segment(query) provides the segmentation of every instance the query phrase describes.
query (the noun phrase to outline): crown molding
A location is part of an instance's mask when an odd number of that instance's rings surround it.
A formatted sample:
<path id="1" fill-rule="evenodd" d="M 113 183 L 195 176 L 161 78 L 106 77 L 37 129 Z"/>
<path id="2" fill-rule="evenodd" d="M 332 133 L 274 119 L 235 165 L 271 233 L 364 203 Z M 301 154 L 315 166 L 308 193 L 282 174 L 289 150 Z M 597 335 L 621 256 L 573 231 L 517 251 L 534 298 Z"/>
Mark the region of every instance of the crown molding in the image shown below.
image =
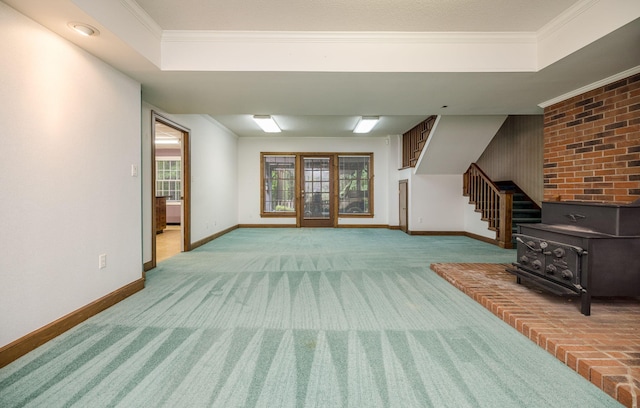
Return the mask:
<path id="1" fill-rule="evenodd" d="M 198 116 L 200 116 L 211 123 L 212 124 L 236 139 L 240 137 L 237 135 L 231 130 L 218 121 L 212 116 L 209 114 L 202 114 Z"/>
<path id="2" fill-rule="evenodd" d="M 640 65 L 590 84 L 541 103 L 537 106 L 544 108 L 593 90 L 623 79 L 634 75 L 640 73 Z"/>
<path id="3" fill-rule="evenodd" d="M 558 31 L 575 19 L 582 15 L 599 2 L 601 0 L 581 0 L 570 7 L 537 31 L 537 41 L 542 40 Z"/>
<path id="4" fill-rule="evenodd" d="M 121 5 L 128 11 L 156 38 L 160 41 L 162 38 L 163 33 L 163 29 L 155 21 L 145 10 L 141 8 L 135 0 L 120 0 Z"/>
<path id="5" fill-rule="evenodd" d="M 374 43 L 476 43 L 480 44 L 505 43 L 511 44 L 530 43 L 536 43 L 536 32 L 530 32 L 394 32 L 346 32 L 284 31 L 225 31 L 203 30 L 164 30 L 162 36 L 162 42 L 208 42 L 245 43 L 249 42 L 260 43 L 297 43 L 302 42 L 307 43 L 311 42 L 324 43 Z"/>
<path id="6" fill-rule="evenodd" d="M 188 42 L 192 41 L 203 42 L 209 41 L 214 42 L 299 42 L 303 41 L 330 42 L 363 42 L 408 43 L 534 43 L 554 33 L 601 1 L 599 0 L 582 0 L 572 6 L 536 32 L 412 32 L 408 33 L 400 32 L 313 32 L 261 31 L 226 31 L 204 30 L 165 30 L 134 0 L 120 0 L 121 5 L 126 9 L 159 40 L 174 42 Z"/>
<path id="7" fill-rule="evenodd" d="M 598 3 L 601 0 L 582 0 L 572 6 L 536 32 L 358 32 L 282 31 L 246 31 L 186 30 L 163 30 L 147 12 L 139 6 L 135 0 L 120 0 L 121 4 L 157 38 L 169 42 L 324 42 L 348 42 L 417 43 L 535 43 L 551 35 Z"/>

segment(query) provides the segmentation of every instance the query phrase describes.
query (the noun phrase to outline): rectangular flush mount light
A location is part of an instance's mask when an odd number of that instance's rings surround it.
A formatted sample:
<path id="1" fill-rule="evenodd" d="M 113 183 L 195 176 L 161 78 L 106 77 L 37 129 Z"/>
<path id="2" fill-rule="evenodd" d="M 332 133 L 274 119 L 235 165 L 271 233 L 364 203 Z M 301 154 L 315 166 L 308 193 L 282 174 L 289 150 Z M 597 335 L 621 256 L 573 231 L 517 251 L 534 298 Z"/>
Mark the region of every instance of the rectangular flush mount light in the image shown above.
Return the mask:
<path id="1" fill-rule="evenodd" d="M 264 132 L 271 133 L 277 133 L 282 131 L 277 124 L 271 116 L 267 115 L 254 115 L 253 118 L 256 123 L 261 127 Z"/>
<path id="2" fill-rule="evenodd" d="M 379 120 L 379 117 L 375 116 L 370 116 L 366 117 L 361 117 L 353 131 L 355 133 L 367 133 L 371 131 L 375 126 Z"/>
<path id="3" fill-rule="evenodd" d="M 155 139 L 155 144 L 160 145 L 171 145 L 175 144 L 175 145 L 179 144 L 179 140 L 174 138 L 164 138 L 160 137 Z"/>

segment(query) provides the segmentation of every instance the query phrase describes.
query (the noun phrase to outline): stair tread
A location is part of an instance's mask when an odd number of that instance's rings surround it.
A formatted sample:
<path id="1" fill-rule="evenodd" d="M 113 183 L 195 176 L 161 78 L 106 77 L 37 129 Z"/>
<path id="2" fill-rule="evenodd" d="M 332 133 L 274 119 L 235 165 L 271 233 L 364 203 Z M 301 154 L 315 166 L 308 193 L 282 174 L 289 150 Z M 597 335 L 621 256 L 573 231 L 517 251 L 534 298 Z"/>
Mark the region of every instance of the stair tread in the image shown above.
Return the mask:
<path id="1" fill-rule="evenodd" d="M 517 233 L 518 228 L 517 224 L 526 224 L 541 223 L 541 208 L 525 194 L 513 181 L 507 180 L 508 181 L 494 182 L 498 189 L 511 195 L 512 201 L 512 212 L 511 217 L 512 233 Z M 496 214 L 497 208 L 485 209 L 481 208 L 489 204 L 484 200 L 488 197 L 483 196 L 479 199 L 469 194 L 469 204 L 476 204 L 476 212 L 482 213 L 481 220 L 490 223 L 495 220 L 495 225 L 489 225 L 487 230 L 499 232 L 498 219 L 490 216 Z M 516 243 L 514 238 L 511 243 Z M 479 201 L 473 201 L 474 198 Z"/>

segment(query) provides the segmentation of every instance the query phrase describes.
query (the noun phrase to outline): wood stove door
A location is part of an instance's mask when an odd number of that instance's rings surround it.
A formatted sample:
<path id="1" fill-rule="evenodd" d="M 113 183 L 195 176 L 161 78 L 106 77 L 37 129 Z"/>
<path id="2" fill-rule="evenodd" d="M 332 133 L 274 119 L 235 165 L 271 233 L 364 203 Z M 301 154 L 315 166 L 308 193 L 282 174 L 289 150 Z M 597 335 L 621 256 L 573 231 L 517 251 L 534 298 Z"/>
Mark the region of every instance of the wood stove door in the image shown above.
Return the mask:
<path id="1" fill-rule="evenodd" d="M 517 251 L 518 267 L 544 278 L 557 284 L 568 287 L 577 292 L 583 288 L 583 282 L 581 281 L 582 269 L 582 257 L 587 254 L 582 248 L 553 241 L 519 234 L 515 234 L 517 242 Z"/>

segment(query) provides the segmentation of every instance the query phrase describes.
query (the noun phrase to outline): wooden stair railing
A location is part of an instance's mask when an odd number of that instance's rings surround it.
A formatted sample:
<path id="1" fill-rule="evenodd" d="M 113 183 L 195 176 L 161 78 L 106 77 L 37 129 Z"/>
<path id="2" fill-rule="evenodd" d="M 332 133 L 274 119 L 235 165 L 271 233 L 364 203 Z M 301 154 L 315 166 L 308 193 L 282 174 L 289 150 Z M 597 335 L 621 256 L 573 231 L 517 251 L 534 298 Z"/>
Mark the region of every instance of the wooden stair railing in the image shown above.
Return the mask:
<path id="1" fill-rule="evenodd" d="M 403 168 L 411 167 L 415 167 L 428 138 L 438 116 L 432 115 L 412 128 L 412 129 L 403 134 Z"/>
<path id="2" fill-rule="evenodd" d="M 512 248 L 512 215 L 513 195 L 513 191 L 501 191 L 475 163 L 472 163 L 463 176 L 463 195 L 469 197 L 469 202 L 475 205 L 476 212 L 482 213 L 482 220 L 488 222 L 490 230 L 496 231 L 496 240 L 499 247 L 506 248 Z"/>

